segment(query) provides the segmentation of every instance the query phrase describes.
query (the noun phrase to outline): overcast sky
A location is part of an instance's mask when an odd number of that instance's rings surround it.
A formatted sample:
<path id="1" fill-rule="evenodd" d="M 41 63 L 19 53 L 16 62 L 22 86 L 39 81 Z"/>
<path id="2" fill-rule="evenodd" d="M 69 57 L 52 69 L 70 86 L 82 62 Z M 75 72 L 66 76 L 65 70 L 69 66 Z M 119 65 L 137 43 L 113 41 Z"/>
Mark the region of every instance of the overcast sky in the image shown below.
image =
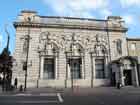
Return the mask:
<path id="1" fill-rule="evenodd" d="M 12 26 L 13 23 L 16 19 L 21 10 L 33 10 L 37 11 L 39 15 L 54 16 L 69 16 L 76 17 L 89 18 L 106 19 L 106 17 L 111 15 L 116 16 L 121 16 L 126 23 L 126 25 L 129 29 L 128 33 L 127 31 L 127 36 L 130 37 L 139 37 L 140 39 L 140 0 L 1 0 L 0 11 L 0 53 L 6 44 L 7 37 L 4 31 L 4 28 L 5 24 L 9 24 L 8 26 L 8 30 L 10 34 L 11 38 L 10 43 L 10 50 L 13 54 L 15 47 L 15 31 L 13 25 Z"/>

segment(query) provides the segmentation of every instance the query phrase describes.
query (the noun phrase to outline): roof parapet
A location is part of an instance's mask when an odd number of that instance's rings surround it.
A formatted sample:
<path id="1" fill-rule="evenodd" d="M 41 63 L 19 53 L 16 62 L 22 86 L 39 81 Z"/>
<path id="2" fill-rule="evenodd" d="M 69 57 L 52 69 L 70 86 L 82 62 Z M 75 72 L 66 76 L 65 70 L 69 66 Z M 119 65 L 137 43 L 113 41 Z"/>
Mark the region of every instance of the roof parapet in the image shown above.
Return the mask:
<path id="1" fill-rule="evenodd" d="M 36 11 L 28 10 L 22 10 L 20 13 L 20 15 L 18 15 L 18 20 L 17 18 L 18 22 L 28 22 L 30 17 L 31 21 L 32 22 L 38 22 L 40 18 L 38 17 L 40 16 L 38 16 Z"/>
<path id="2" fill-rule="evenodd" d="M 18 17 L 17 21 L 14 24 L 15 27 L 21 25 L 30 25 L 28 24 L 29 20 L 28 22 L 29 19 L 28 18 L 30 17 L 32 25 L 36 26 L 47 27 L 49 26 L 52 27 L 74 28 L 87 29 L 98 29 L 105 30 L 107 27 L 110 31 L 112 30 L 113 32 L 113 30 L 126 32 L 127 30 L 127 28 L 123 26 L 124 21 L 122 21 L 121 17 L 117 16 L 109 16 L 108 19 L 104 20 L 98 19 L 80 18 L 72 17 L 66 17 L 50 16 L 41 16 L 37 15 L 37 12 L 36 11 L 24 10 L 23 10 Z"/>
<path id="3" fill-rule="evenodd" d="M 110 20 L 122 20 L 122 17 L 118 16 L 108 16 L 107 19 Z"/>
<path id="4" fill-rule="evenodd" d="M 107 19 L 110 27 L 126 27 L 125 22 L 122 18 L 123 17 L 117 16 L 108 16 Z"/>
<path id="5" fill-rule="evenodd" d="M 29 10 L 22 10 L 21 13 L 30 13 L 37 14 L 37 11 Z"/>

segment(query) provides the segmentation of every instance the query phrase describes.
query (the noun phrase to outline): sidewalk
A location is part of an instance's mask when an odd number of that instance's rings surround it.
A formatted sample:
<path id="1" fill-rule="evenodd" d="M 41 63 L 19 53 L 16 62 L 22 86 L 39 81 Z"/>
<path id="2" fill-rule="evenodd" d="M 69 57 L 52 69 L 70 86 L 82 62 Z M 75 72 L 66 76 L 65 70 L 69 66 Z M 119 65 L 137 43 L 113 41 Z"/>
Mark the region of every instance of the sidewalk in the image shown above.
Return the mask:
<path id="1" fill-rule="evenodd" d="M 86 88 L 87 87 L 83 88 L 73 88 L 75 89 L 68 88 L 64 89 L 64 93 L 67 94 L 74 95 L 72 94 L 83 95 L 93 94 L 100 93 L 98 94 L 106 93 L 104 94 L 113 93 L 117 93 L 121 94 L 130 93 L 140 93 L 140 87 L 126 86 L 124 87 L 120 88 L 122 89 L 118 89 L 115 87 L 100 87 Z"/>
<path id="2" fill-rule="evenodd" d="M 99 93 L 115 92 L 123 93 L 128 92 L 136 92 L 140 91 L 140 87 L 123 87 L 120 89 L 115 88 L 117 87 L 102 87 L 86 88 L 81 88 L 79 87 L 71 89 L 73 88 L 54 88 L 48 87 L 44 88 L 46 87 L 40 88 L 27 88 L 26 91 L 20 92 L 19 89 L 17 89 L 13 91 L 2 92 L 1 86 L 0 88 L 0 95 L 9 95 L 21 93 L 28 94 L 33 94 L 48 93 L 58 93 L 73 94 L 93 94 L 98 92 Z"/>
<path id="3" fill-rule="evenodd" d="M 19 88 L 12 91 L 4 91 L 3 93 L 1 86 L 0 88 L 0 95 L 10 95 L 22 93 L 26 94 L 34 94 L 47 93 L 61 93 L 65 90 L 64 89 L 60 89 L 56 88 L 58 89 L 54 88 L 49 88 L 51 87 L 47 88 L 48 87 L 44 88 L 46 87 L 40 88 L 27 88 L 25 92 L 24 89 L 21 93 L 21 91 L 19 91 Z"/>

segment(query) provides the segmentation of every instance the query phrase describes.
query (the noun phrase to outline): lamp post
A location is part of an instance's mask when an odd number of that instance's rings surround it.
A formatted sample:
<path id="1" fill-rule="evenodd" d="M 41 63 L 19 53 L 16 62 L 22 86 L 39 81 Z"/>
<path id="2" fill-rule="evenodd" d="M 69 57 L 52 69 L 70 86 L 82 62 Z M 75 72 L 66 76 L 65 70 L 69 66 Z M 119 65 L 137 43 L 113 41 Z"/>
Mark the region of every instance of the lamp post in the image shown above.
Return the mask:
<path id="1" fill-rule="evenodd" d="M 27 85 L 27 74 L 28 64 L 28 60 L 29 50 L 30 38 L 31 38 L 30 35 L 30 28 L 28 28 L 28 32 L 26 36 L 25 35 L 25 39 L 27 42 L 27 52 L 25 64 L 25 80 L 24 87 L 24 91 L 26 91 Z M 28 25 L 30 25 L 31 21 L 31 18 L 30 17 L 26 18 L 28 19 L 27 23 L 28 21 Z M 29 27 L 30 27 L 31 26 L 29 26 Z"/>
<path id="2" fill-rule="evenodd" d="M 93 73 L 93 68 L 94 70 L 93 63 L 93 52 L 90 52 L 92 60 L 91 58 L 91 70 L 92 68 L 91 73 L 91 86 L 93 89 L 93 76 L 94 78 Z"/>

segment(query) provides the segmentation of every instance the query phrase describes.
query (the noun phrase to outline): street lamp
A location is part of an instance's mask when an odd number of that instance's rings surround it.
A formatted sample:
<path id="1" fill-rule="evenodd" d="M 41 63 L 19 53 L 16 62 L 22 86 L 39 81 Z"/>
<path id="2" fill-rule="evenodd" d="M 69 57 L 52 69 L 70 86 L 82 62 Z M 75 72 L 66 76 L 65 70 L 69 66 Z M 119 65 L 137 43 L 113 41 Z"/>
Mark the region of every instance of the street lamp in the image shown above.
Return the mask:
<path id="1" fill-rule="evenodd" d="M 27 85 L 27 70 L 28 66 L 27 68 L 28 64 L 28 60 L 29 50 L 30 38 L 31 40 L 30 33 L 30 28 L 28 28 L 28 33 L 25 37 L 25 39 L 27 42 L 27 51 L 26 60 L 24 64 L 25 76 L 24 90 L 25 91 L 26 91 Z M 30 25 L 31 21 L 31 18 L 30 17 L 26 18 L 28 19 L 27 23 L 28 21 L 28 25 Z M 31 26 L 29 26 L 29 27 L 30 27 Z"/>

